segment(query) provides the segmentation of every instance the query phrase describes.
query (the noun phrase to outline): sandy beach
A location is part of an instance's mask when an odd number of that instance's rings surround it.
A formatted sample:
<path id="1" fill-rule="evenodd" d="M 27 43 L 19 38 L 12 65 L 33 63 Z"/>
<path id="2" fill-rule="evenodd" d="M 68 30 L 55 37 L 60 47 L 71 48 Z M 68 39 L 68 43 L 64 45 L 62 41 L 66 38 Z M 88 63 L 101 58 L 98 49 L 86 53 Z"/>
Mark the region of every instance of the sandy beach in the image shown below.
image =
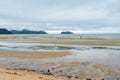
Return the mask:
<path id="1" fill-rule="evenodd" d="M 119 51 L 120 41 L 118 37 L 113 39 L 101 38 L 96 38 L 92 37 L 86 38 L 82 38 L 71 36 L 45 36 L 39 35 L 41 36 L 17 35 L 1 35 L 0 38 L 0 47 L 4 47 L 0 49 L 0 80 L 93 80 L 102 80 L 105 78 L 119 78 L 120 74 L 120 65 L 118 64 L 119 60 L 118 58 L 119 56 Z M 38 45 L 42 43 L 44 46 L 37 46 L 37 49 L 41 48 L 50 49 L 52 49 L 49 51 L 35 51 L 36 50 L 36 46 L 35 45 Z M 83 49 L 78 50 L 78 49 L 79 48 L 75 49 L 72 47 L 66 47 L 66 45 L 69 46 L 69 45 L 82 46 Z M 25 48 L 23 47 L 33 49 L 33 51 L 26 51 L 18 50 Z M 48 45 L 48 47 L 47 48 L 44 44 L 53 44 L 57 46 L 55 47 L 49 47 L 52 45 Z M 35 44 L 27 47 L 23 45 L 27 43 L 27 44 L 32 43 Z M 21 45 L 15 44 L 18 43 L 22 43 L 22 44 L 23 48 L 21 48 Z M 114 53 L 114 57 L 109 55 L 110 53 Z M 114 47 L 107 47 L 105 46 L 116 46 Z M 58 51 L 54 50 L 54 48 L 60 50 Z M 88 46 L 93 46 L 89 49 Z M 116 62 L 115 65 L 111 65 L 115 62 Z M 105 63 L 99 63 L 99 61 L 103 62 Z M 109 64 L 105 62 L 107 62 L 112 62 Z M 8 46 L 8 43 L 12 43 L 10 44 Z M 61 45 L 56 45 L 56 44 L 60 44 Z M 5 43 L 5 45 L 3 44 L 1 43 Z M 93 47 L 95 46 L 99 46 L 97 47 Z M 104 46 L 103 47 L 99 47 L 100 46 Z M 10 50 L 8 49 L 11 48 Z M 34 49 L 35 46 L 35 50 Z"/>
<path id="2" fill-rule="evenodd" d="M 0 0 L 0 80 L 120 80 L 120 21 L 120 0 Z"/>
<path id="3" fill-rule="evenodd" d="M 72 54 L 68 52 L 41 52 L 27 51 L 12 51 L 0 50 L 0 58 L 16 58 L 29 59 L 34 59 L 47 58 L 54 58 L 61 57 Z M 16 53 L 17 53 L 17 54 L 16 55 Z"/>
<path id="4" fill-rule="evenodd" d="M 52 35 L 48 36 L 45 35 L 41 36 L 43 35 L 38 36 L 34 36 L 24 35 L 25 36 L 21 35 L 1 35 L 0 37 L 0 41 L 3 42 L 8 42 L 23 43 L 47 43 L 62 44 L 66 44 L 81 45 L 89 45 L 104 46 L 120 46 L 120 41 L 118 36 L 117 38 L 115 37 L 117 39 L 112 38 L 114 39 L 104 38 L 96 38 L 96 36 L 92 38 L 88 36 L 88 38 L 84 37 L 86 38 L 82 37 L 84 38 L 79 38 L 79 36 L 76 37 L 72 36 L 73 37 L 67 36 L 50 36 Z"/>
<path id="5" fill-rule="evenodd" d="M 107 65 L 95 64 L 91 65 L 95 68 L 93 69 L 97 69 L 100 70 L 98 69 L 105 71 L 103 72 L 107 72 L 107 74 L 105 75 L 101 74 L 99 71 L 95 73 L 93 72 L 95 71 L 87 71 L 86 73 L 80 72 L 75 72 L 74 74 L 82 76 L 89 75 L 91 74 L 98 75 L 100 74 L 102 76 L 90 78 L 81 77 L 81 78 L 74 76 L 67 75 L 65 76 L 60 76 L 54 75 L 50 72 L 48 72 L 40 73 L 34 70 L 22 69 L 9 68 L 5 68 L 1 67 L 0 70 L 0 80 L 105 80 L 105 77 L 107 75 L 111 76 L 115 76 L 118 75 L 118 77 L 114 78 L 115 77 L 109 78 L 110 77 L 106 78 L 107 79 L 111 79 L 113 78 L 115 80 L 119 79 L 119 76 L 120 74 L 115 72 L 107 71 L 109 69 L 104 70 L 101 66 L 108 67 Z M 86 66 L 92 63 L 85 62 L 79 63 L 75 62 L 77 63 L 68 63 L 70 64 L 74 67 L 78 65 L 84 66 L 88 67 Z M 66 63 L 64 65 L 62 62 L 61 67 L 64 67 Z M 57 67 L 58 68 L 61 66 Z M 48 62 L 47 64 L 49 64 Z"/>
<path id="6" fill-rule="evenodd" d="M 12 70 L 8 69 L 4 69 L 0 68 L 0 80 L 69 80 L 67 78 L 61 77 L 56 77 L 44 75 L 33 72 L 32 72 L 28 71 L 30 72 L 26 71 L 14 70 L 10 69 Z"/>

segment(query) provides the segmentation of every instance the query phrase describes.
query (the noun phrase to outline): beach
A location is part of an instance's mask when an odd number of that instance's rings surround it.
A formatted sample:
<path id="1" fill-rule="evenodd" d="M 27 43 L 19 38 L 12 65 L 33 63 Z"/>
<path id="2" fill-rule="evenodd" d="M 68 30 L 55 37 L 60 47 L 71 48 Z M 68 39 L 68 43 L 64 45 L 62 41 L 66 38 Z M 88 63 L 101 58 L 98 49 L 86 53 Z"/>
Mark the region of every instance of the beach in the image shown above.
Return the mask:
<path id="1" fill-rule="evenodd" d="M 120 66 L 119 62 L 120 44 L 120 40 L 119 36 L 111 36 L 113 37 L 103 36 L 98 37 L 94 36 L 82 36 L 82 38 L 78 35 L 72 36 L 74 35 L 62 35 L 64 36 L 58 35 L 52 35 L 54 36 L 48 35 L 1 35 L 0 38 L 0 80 L 28 80 L 88 80 L 92 79 L 99 80 L 106 79 L 108 78 L 115 79 L 120 77 Z"/>
<path id="2" fill-rule="evenodd" d="M 33 72 L 27 71 L 14 70 L 10 69 L 12 70 L 8 69 L 0 69 L 0 80 L 69 80 L 63 77 L 56 77 L 44 75 Z"/>
<path id="3" fill-rule="evenodd" d="M 53 58 L 62 57 L 68 55 L 70 55 L 70 53 L 66 52 L 41 52 L 27 51 L 7 51 L 1 50 L 0 53 L 0 58 L 19 58 L 26 59 L 24 58 L 28 59 L 32 59 L 31 58 L 35 59 L 46 58 Z M 8 54 L 8 52 L 9 52 L 9 53 Z M 16 53 L 17 53 L 17 54 L 16 55 Z"/>
<path id="4" fill-rule="evenodd" d="M 68 35 L 64 36 L 53 35 L 55 36 L 49 35 L 34 35 L 36 36 L 32 35 L 31 36 L 29 35 L 1 35 L 0 37 L 0 41 L 3 42 L 7 42 L 22 43 L 47 43 L 62 44 L 66 44 L 81 45 L 91 45 L 106 46 L 120 46 L 120 39 L 119 41 L 120 37 L 118 36 L 116 36 L 111 38 L 110 36 L 102 37 L 92 36 L 94 37 L 89 36 L 85 36 L 84 38 L 84 35 L 81 39 L 81 36 L 77 35 L 78 36 L 72 36 L 69 35 L 67 36 Z"/>

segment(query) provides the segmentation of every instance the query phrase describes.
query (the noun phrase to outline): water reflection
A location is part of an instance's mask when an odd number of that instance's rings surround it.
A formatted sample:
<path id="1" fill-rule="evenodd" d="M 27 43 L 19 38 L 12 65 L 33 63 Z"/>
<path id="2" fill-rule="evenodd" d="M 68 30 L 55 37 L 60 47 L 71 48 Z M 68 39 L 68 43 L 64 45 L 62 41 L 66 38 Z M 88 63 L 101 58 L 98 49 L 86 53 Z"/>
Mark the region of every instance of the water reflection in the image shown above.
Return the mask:
<path id="1" fill-rule="evenodd" d="M 60 44 L 43 44 L 39 43 L 41 44 L 35 43 L 0 43 L 0 49 L 10 50 L 25 51 L 51 51 L 55 50 L 53 51 L 59 50 L 57 51 L 68 50 L 66 51 L 71 50 L 83 50 L 98 49 L 105 49 L 116 50 L 120 50 L 120 47 L 118 46 L 84 46 L 74 45 Z"/>
<path id="2" fill-rule="evenodd" d="M 120 58 L 120 46 L 83 46 L 73 45 L 57 44 L 46 44 L 30 43 L 0 43 L 0 49 L 6 50 L 10 50 L 25 51 L 68 51 L 74 54 L 60 58 L 48 59 L 38 59 L 41 61 L 45 61 L 60 62 L 83 62 L 81 61 L 90 62 L 96 62 L 103 63 L 116 64 L 120 64 L 119 62 Z"/>
<path id="3" fill-rule="evenodd" d="M 81 61 L 82 63 L 82 61 L 89 62 L 97 62 L 101 63 L 116 64 L 120 64 L 119 62 L 120 60 L 120 50 L 115 50 L 101 49 L 103 50 L 95 49 L 90 49 L 92 50 L 87 50 L 79 51 L 81 50 L 75 51 L 73 51 L 71 52 L 75 54 L 68 56 L 67 56 L 61 60 L 73 62 L 77 62 Z"/>

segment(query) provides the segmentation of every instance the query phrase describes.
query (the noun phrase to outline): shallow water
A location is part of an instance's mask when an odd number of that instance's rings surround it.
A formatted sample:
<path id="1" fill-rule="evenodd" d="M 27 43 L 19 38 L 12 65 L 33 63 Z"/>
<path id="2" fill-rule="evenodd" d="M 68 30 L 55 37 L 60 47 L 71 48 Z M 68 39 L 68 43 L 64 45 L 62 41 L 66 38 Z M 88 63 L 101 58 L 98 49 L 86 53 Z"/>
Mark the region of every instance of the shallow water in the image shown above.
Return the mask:
<path id="1" fill-rule="evenodd" d="M 118 46 L 83 46 L 75 45 L 61 44 L 48 44 L 42 43 L 44 44 L 40 43 L 0 43 L 0 49 L 8 50 L 12 50 L 15 51 L 13 50 L 20 51 L 62 51 L 66 50 L 67 51 L 80 50 L 84 50 L 97 49 L 102 50 L 100 49 L 105 49 L 108 50 L 106 49 L 113 50 L 120 50 L 120 47 Z"/>
<path id="2" fill-rule="evenodd" d="M 54 62 L 93 62 L 112 64 L 120 64 L 119 62 L 120 58 L 120 46 L 84 46 L 74 45 L 58 44 L 46 44 L 30 43 L 0 43 L 0 49 L 6 50 L 19 51 L 67 51 L 73 54 L 71 55 L 59 58 L 49 59 L 40 59 L 38 60 L 47 62 L 49 61 Z"/>
<path id="3" fill-rule="evenodd" d="M 27 59 L 9 58 L 0 58 L 0 67 L 4 67 L 17 69 L 24 70 L 29 70 L 38 72 L 43 73 L 48 73 L 46 72 L 49 68 L 53 75 L 62 76 L 60 75 L 69 76 L 73 75 L 78 77 L 79 78 L 88 78 L 101 77 L 101 76 L 113 78 L 113 76 L 115 77 L 119 77 L 120 75 L 120 46 L 83 46 L 75 45 L 57 44 L 47 44 L 29 43 L 0 43 L 0 50 L 4 50 L 19 51 L 67 51 L 71 53 L 72 53 L 72 55 L 64 56 L 65 57 L 53 58 L 35 59 Z M 111 75 L 111 74 L 115 74 L 116 75 Z M 54 71 L 53 69 L 54 67 Z"/>
<path id="4" fill-rule="evenodd" d="M 100 50 L 101 49 L 89 49 L 91 50 L 87 50 L 79 51 L 81 50 L 75 51 L 72 52 L 75 54 L 68 56 L 67 56 L 61 60 L 73 62 L 80 62 L 78 61 L 83 62 L 94 62 L 108 64 L 119 64 L 120 66 L 120 50 L 114 50 L 106 49 L 108 50 L 104 49 Z"/>
<path id="5" fill-rule="evenodd" d="M 32 43 L 0 43 L 0 49 L 10 50 L 23 51 L 52 51 L 61 50 L 59 51 L 64 50 L 73 50 L 78 48 L 80 46 L 68 45 L 54 44 L 46 44 Z"/>

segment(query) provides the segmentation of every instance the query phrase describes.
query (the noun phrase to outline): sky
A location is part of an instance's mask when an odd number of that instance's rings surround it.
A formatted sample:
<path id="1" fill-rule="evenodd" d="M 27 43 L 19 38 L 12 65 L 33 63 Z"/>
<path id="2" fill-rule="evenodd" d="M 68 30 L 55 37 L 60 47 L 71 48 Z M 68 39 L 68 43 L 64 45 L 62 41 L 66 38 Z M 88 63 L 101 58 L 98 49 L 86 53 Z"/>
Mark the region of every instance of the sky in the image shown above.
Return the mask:
<path id="1" fill-rule="evenodd" d="M 75 33 L 120 33 L 120 0 L 0 0 L 0 28 L 6 28 L 10 30 L 14 29 L 19 30 L 25 29 L 34 30 L 44 30 L 52 34 L 60 33 L 62 31 L 71 31 Z"/>

